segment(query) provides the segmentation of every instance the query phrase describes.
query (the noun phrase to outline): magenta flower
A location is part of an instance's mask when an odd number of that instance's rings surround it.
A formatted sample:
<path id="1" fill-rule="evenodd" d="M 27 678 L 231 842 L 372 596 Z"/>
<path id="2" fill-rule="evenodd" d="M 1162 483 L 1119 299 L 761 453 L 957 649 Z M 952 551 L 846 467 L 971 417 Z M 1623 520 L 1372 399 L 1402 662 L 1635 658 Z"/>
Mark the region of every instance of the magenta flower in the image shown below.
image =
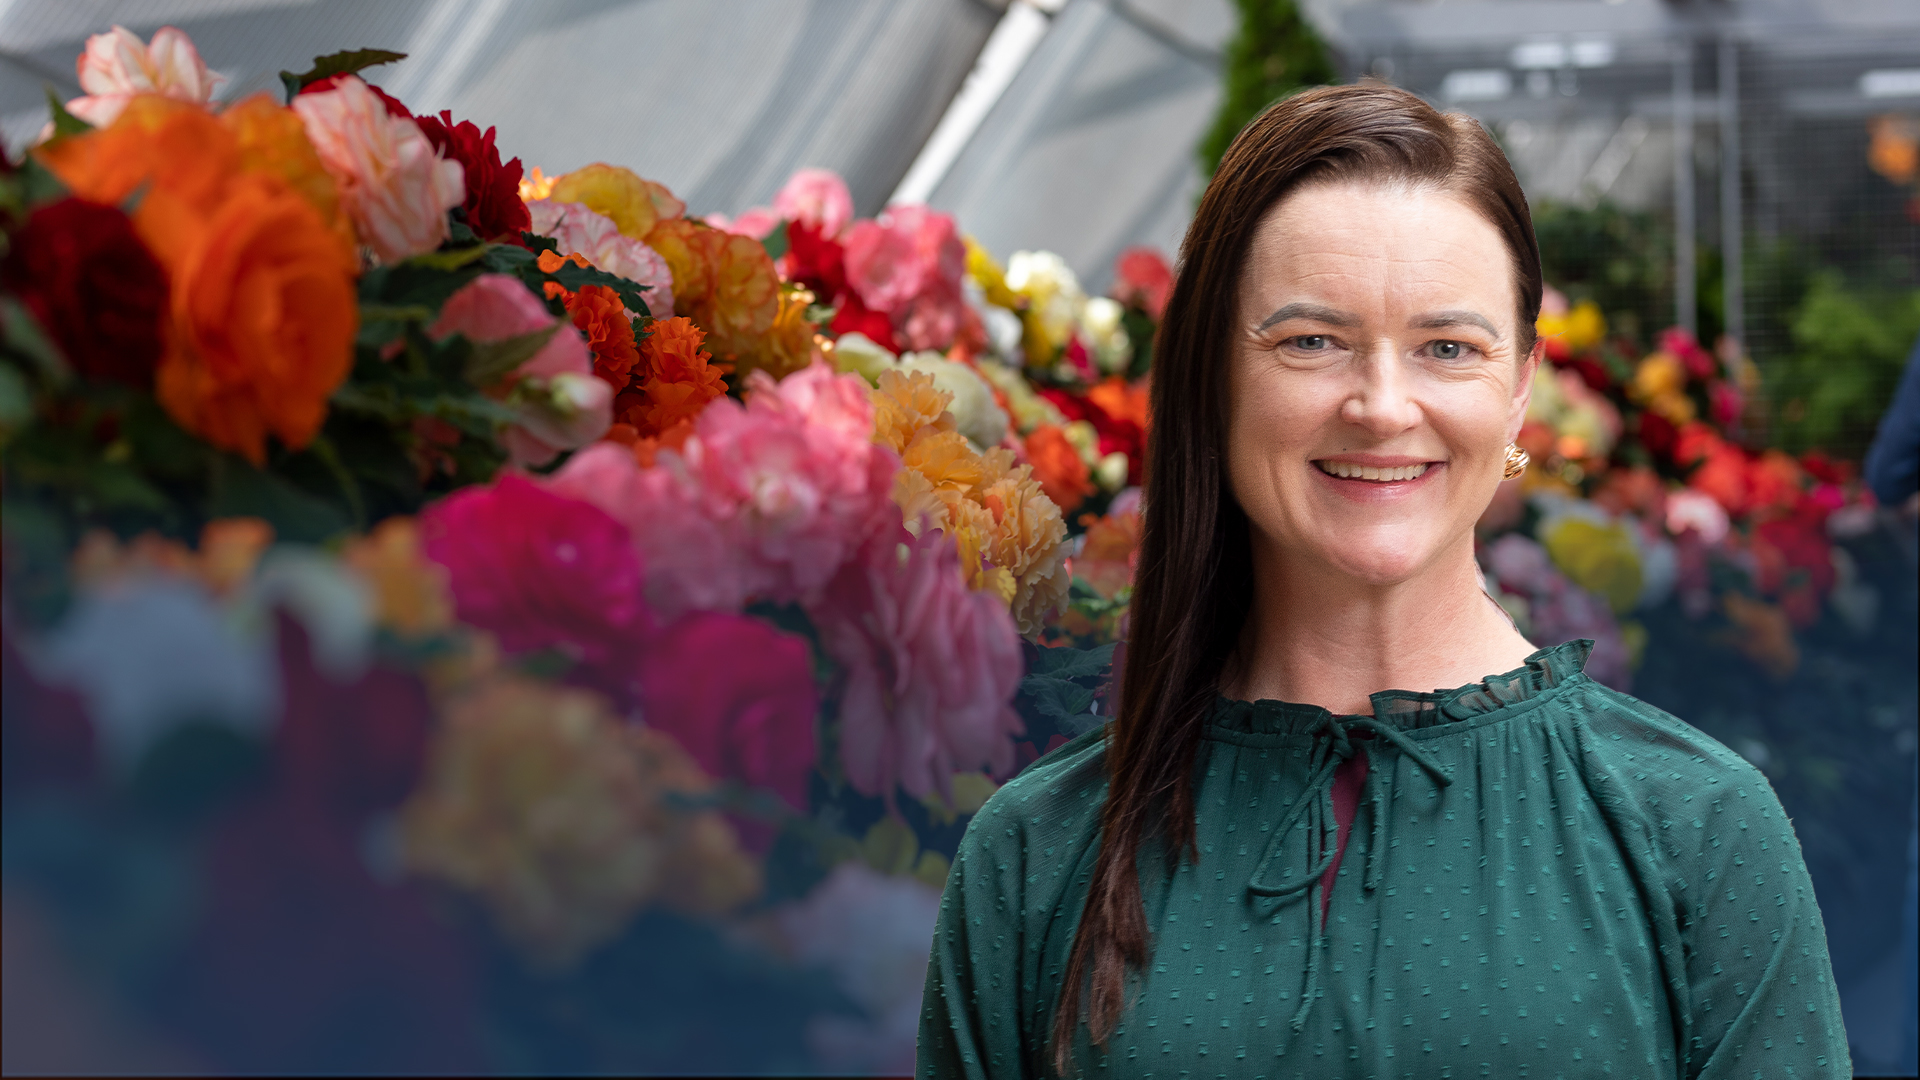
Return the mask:
<path id="1" fill-rule="evenodd" d="M 771 790 L 797 810 L 807 806 L 807 781 L 817 756 L 814 726 L 818 704 L 807 641 L 749 616 L 694 612 L 657 635 L 639 662 L 643 719 L 650 726 L 673 736 L 712 775 Z"/>
<path id="2" fill-rule="evenodd" d="M 592 665 L 632 656 L 633 643 L 651 635 L 654 620 L 644 600 L 642 566 L 624 526 L 593 505 L 550 492 L 521 476 L 508 473 L 492 486 L 466 488 L 427 508 L 419 518 L 428 556 L 448 569 L 459 620 L 497 635 L 503 649 L 516 653 L 556 647 Z"/>
<path id="3" fill-rule="evenodd" d="M 864 559 L 847 567 L 813 614 L 826 650 L 846 668 L 842 705 L 841 751 L 845 774 L 857 791 L 890 796 L 896 783 L 913 795 L 948 794 L 953 773 L 987 767 L 1002 775 L 1014 765 L 1014 737 L 1025 730 L 1010 704 L 1024 671 L 1019 636 L 1006 606 L 990 593 L 971 591 L 961 573 L 954 539 L 935 530 L 916 539 L 897 524 L 867 547 Z"/>

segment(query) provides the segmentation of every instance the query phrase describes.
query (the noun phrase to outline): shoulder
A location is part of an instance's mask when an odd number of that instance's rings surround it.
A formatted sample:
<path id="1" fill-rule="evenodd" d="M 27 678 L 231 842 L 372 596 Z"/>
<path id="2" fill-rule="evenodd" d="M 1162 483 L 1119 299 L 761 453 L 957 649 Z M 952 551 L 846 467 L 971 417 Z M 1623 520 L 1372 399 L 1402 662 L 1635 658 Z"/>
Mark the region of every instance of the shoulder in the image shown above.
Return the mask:
<path id="1" fill-rule="evenodd" d="M 992 852 L 1000 863 L 1065 854 L 1060 848 L 1080 848 L 1097 840 L 1107 787 L 1105 729 L 1101 728 L 1085 733 L 1043 756 L 999 788 L 970 820 L 962 846 L 963 852 Z"/>
<path id="2" fill-rule="evenodd" d="M 1699 729 L 1641 700 L 1587 679 L 1569 690 L 1566 701 L 1587 786 L 1602 804 L 1641 829 L 1671 856 L 1700 847 L 1720 847 L 1730 831 L 1760 838 L 1763 845 L 1790 844 L 1797 855 L 1791 824 L 1768 780 L 1751 763 Z"/>

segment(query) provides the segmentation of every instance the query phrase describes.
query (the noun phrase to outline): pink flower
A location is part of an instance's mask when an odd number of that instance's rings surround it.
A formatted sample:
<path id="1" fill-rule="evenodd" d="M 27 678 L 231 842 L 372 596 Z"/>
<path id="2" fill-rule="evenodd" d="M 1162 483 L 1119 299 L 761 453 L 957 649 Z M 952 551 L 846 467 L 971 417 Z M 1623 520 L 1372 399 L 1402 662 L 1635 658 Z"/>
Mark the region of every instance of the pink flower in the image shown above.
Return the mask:
<path id="1" fill-rule="evenodd" d="M 1689 530 L 1695 531 L 1702 542 L 1709 546 L 1717 544 L 1727 536 L 1731 523 L 1726 510 L 1710 495 L 1691 489 L 1682 489 L 1668 494 L 1666 501 L 1665 525 L 1669 533 L 1679 536 Z"/>
<path id="2" fill-rule="evenodd" d="M 775 197 L 772 212 L 775 219 L 803 223 L 828 238 L 838 237 L 852 219 L 854 210 L 850 192 L 844 180 L 831 170 L 805 167 L 795 172 Z"/>
<path id="3" fill-rule="evenodd" d="M 961 293 L 966 251 L 951 217 L 916 204 L 890 207 L 876 219 L 859 221 L 846 233 L 844 262 L 848 284 L 867 308 L 886 313 L 905 347 L 912 350 L 947 348 L 965 327 L 968 309 Z"/>
<path id="4" fill-rule="evenodd" d="M 1147 247 L 1132 247 L 1123 251 L 1116 261 L 1113 296 L 1126 304 L 1136 305 L 1156 320 L 1161 317 L 1173 286 L 1173 273 L 1166 260 L 1157 250 Z"/>
<path id="5" fill-rule="evenodd" d="M 613 388 L 592 374 L 592 359 L 586 345 L 573 325 L 563 324 L 536 354 L 520 364 L 504 381 L 505 395 L 521 419 L 502 438 L 516 464 L 544 464 L 565 449 L 573 449 L 598 439 L 611 424 Z M 518 278 L 503 274 L 483 274 L 448 298 L 428 333 L 437 339 L 459 333 L 476 343 L 490 343 L 547 328 L 557 320 Z"/>
<path id="6" fill-rule="evenodd" d="M 737 611 L 750 599 L 811 603 L 868 538 L 899 517 L 889 495 L 899 459 L 888 449 L 871 444 L 872 409 L 865 381 L 817 363 L 777 383 L 760 371 L 750 376 L 748 403 L 716 398 L 695 421 L 694 431 L 678 451 L 661 450 L 653 467 L 641 469 L 623 447 L 592 447 L 573 458 L 550 480 L 555 490 L 593 502 L 627 524 L 650 569 L 649 597 L 669 617 L 692 609 Z"/>
<path id="7" fill-rule="evenodd" d="M 640 659 L 638 672 L 644 722 L 673 736 L 709 774 L 772 790 L 795 809 L 806 809 L 808 777 L 816 761 L 815 722 L 818 706 L 808 642 L 753 617 L 720 613 L 692 613 L 658 634 Z"/>
<path id="8" fill-rule="evenodd" d="M 340 188 L 342 199 L 362 239 L 382 261 L 394 261 L 436 249 L 449 235 L 447 211 L 464 203 L 466 194 L 462 165 L 442 159 L 414 119 L 391 115 L 382 100 L 357 77 L 345 77 L 330 91 L 297 95 L 291 106 L 303 119 L 310 140 Z"/>
<path id="9" fill-rule="evenodd" d="M 548 491 L 523 476 L 508 473 L 491 486 L 465 488 L 428 507 L 419 517 L 428 557 L 447 568 L 459 620 L 494 634 L 507 652 L 518 653 L 556 647 L 591 665 L 632 656 L 634 643 L 652 634 L 653 619 L 643 597 L 643 574 L 626 529 L 598 508 Z"/>
<path id="10" fill-rule="evenodd" d="M 562 256 L 578 252 L 597 268 L 650 288 L 644 295 L 649 314 L 659 319 L 672 318 L 674 301 L 672 272 L 662 256 L 643 242 L 624 236 L 610 219 L 581 204 L 538 199 L 528 204 L 532 219 L 530 231 L 554 239 Z"/>
<path id="11" fill-rule="evenodd" d="M 848 780 L 857 791 L 891 797 L 896 783 L 912 795 L 948 794 L 953 773 L 987 767 L 1003 775 L 1014 763 L 1014 737 L 1025 729 L 1010 704 L 1024 671 L 1019 636 L 1006 605 L 989 592 L 970 590 L 960 569 L 954 538 L 932 529 L 917 539 L 897 525 L 867 547 L 866 558 L 847 567 L 814 615 L 825 649 L 846 669 L 841 711 L 841 757 Z"/>
<path id="12" fill-rule="evenodd" d="M 780 217 L 773 211 L 763 207 L 754 207 L 733 218 L 721 213 L 709 213 L 703 220 L 709 225 L 717 229 L 762 240 L 766 238 L 780 222 Z"/>
<path id="13" fill-rule="evenodd" d="M 215 86 L 226 79 L 209 71 L 187 34 L 173 27 L 164 27 L 156 32 L 150 45 L 123 27 L 115 25 L 110 32 L 91 36 L 76 63 L 79 82 L 88 95 L 68 101 L 66 108 L 73 115 L 99 128 L 112 124 L 135 94 L 157 93 L 170 98 L 200 104 L 210 101 Z"/>

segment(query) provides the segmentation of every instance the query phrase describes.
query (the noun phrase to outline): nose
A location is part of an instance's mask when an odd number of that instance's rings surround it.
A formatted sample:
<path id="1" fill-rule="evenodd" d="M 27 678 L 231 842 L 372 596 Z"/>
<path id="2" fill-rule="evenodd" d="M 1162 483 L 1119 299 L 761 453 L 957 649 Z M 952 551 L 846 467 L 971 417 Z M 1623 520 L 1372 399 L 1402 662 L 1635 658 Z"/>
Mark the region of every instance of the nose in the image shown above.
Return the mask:
<path id="1" fill-rule="evenodd" d="M 1352 383 L 1339 411 L 1343 420 L 1383 440 L 1404 432 L 1420 423 L 1420 409 L 1412 394 L 1411 380 L 1394 347 L 1389 344 L 1376 344 L 1365 356 L 1358 358 L 1352 366 Z"/>

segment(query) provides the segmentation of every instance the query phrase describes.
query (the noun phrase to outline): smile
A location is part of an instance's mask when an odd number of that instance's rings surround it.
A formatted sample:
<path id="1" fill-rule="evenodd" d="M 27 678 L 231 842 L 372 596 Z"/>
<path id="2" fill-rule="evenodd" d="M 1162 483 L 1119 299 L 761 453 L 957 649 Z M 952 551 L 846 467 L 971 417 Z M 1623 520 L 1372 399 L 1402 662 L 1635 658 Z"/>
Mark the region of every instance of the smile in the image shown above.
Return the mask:
<path id="1" fill-rule="evenodd" d="M 1338 461 L 1318 460 L 1313 463 L 1324 473 L 1338 478 L 1376 482 L 1394 482 L 1415 479 L 1425 473 L 1429 467 L 1427 463 L 1385 468 Z"/>

